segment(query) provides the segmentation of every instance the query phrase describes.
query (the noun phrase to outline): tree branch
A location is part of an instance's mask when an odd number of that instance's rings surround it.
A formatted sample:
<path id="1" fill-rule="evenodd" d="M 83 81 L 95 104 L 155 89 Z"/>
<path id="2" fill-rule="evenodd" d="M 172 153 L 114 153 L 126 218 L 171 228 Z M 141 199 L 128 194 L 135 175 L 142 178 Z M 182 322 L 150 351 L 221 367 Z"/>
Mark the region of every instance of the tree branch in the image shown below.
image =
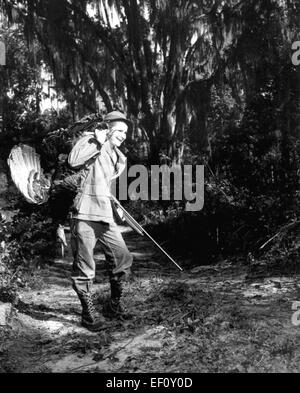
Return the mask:
<path id="1" fill-rule="evenodd" d="M 101 85 L 97 73 L 90 64 L 88 67 L 88 68 L 90 76 L 94 83 L 96 88 L 101 96 L 108 112 L 112 111 L 113 109 L 109 96 Z"/>
<path id="2" fill-rule="evenodd" d="M 121 70 L 122 70 L 123 74 L 127 76 L 128 72 L 126 68 L 126 62 L 127 64 L 126 58 L 123 52 L 119 49 L 117 44 L 112 35 L 108 33 L 108 32 L 104 27 L 99 24 L 96 25 L 84 11 L 83 11 L 73 3 L 66 3 L 66 7 L 75 12 L 77 12 L 88 25 L 95 34 L 107 48 L 115 62 L 117 63 Z"/>

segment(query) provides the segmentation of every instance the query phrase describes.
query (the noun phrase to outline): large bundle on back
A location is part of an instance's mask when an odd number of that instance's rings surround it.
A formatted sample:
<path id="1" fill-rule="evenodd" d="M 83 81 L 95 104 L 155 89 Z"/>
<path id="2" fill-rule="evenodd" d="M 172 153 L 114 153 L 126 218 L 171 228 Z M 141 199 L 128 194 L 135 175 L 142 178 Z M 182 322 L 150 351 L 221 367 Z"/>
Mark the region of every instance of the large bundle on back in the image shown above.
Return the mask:
<path id="1" fill-rule="evenodd" d="M 107 128 L 107 126 L 103 121 L 102 116 L 98 114 L 91 114 L 84 117 L 67 129 L 60 129 L 52 132 L 47 135 L 42 142 L 41 155 L 37 154 L 35 148 L 31 146 L 21 144 L 14 147 L 11 152 L 8 161 L 11 172 L 12 179 L 19 190 L 29 203 L 40 204 L 50 201 L 49 202 L 54 220 L 61 222 L 65 220 L 74 198 L 80 186 L 82 177 L 82 168 L 73 169 L 69 167 L 67 160 L 69 153 L 79 138 L 84 134 L 89 133 L 93 134 L 96 128 Z M 43 171 L 43 166 L 50 172 L 45 175 Z"/>

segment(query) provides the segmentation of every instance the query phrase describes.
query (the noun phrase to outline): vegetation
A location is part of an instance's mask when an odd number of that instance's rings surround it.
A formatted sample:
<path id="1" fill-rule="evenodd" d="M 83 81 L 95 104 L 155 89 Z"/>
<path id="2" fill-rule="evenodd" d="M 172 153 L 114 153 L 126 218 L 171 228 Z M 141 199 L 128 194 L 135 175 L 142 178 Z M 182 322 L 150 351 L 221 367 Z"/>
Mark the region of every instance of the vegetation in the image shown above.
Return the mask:
<path id="1" fill-rule="evenodd" d="M 229 263 L 244 271 L 243 292 L 251 280 L 299 273 L 300 240 L 299 236 L 300 112 L 300 67 L 292 63 L 292 43 L 299 40 L 300 3 L 296 0 L 122 0 L 118 1 L 98 0 L 3 0 L 0 5 L 1 24 L 0 37 L 7 47 L 7 67 L 0 67 L 0 108 L 3 113 L 3 129 L 0 134 L 0 157 L 6 159 L 12 146 L 20 142 L 33 144 L 40 153 L 44 169 L 49 172 L 56 168 L 59 154 L 65 152 L 64 130 L 84 115 L 116 109 L 126 112 L 133 122 L 124 150 L 130 164 L 205 165 L 205 202 L 202 211 L 190 212 L 185 210 L 185 201 L 125 201 L 125 206 L 133 215 L 188 270 L 208 265 L 212 272 L 222 270 Z M 232 295 L 223 277 L 210 285 L 207 293 L 180 282 L 172 285 L 165 280 L 158 289 L 143 300 L 148 308 L 148 318 L 141 318 L 140 324 L 162 322 L 179 338 L 181 359 L 188 355 L 184 347 L 186 343 L 203 348 L 203 358 L 194 357 L 197 366 L 188 364 L 189 370 L 202 364 L 203 371 L 258 370 L 252 365 L 259 361 L 262 370 L 270 371 L 280 369 L 276 362 L 269 366 L 272 356 L 287 355 L 288 369 L 294 371 L 297 354 L 293 340 L 283 335 L 278 342 L 269 335 L 278 328 L 264 319 L 258 330 L 247 319 L 249 309 Z M 32 274 L 47 261 L 51 263 L 55 238 L 54 218 L 48 206 L 30 206 L 19 198 L 11 206 L 15 214 L 14 219 L 3 219 L 0 224 L 0 270 L 1 286 L 0 301 L 13 300 L 16 293 L 33 280 Z M 53 87 L 67 106 L 61 111 L 52 109 L 41 113 L 40 103 L 43 96 L 40 70 L 43 65 L 54 77 Z M 239 353 L 222 351 L 225 336 L 234 343 L 240 332 L 245 336 Z M 123 370 L 133 370 L 142 357 L 124 362 Z M 182 302 L 180 294 L 189 302 L 192 313 L 185 315 L 186 303 Z M 177 319 L 172 317 L 167 299 L 178 311 Z M 154 348 L 144 351 L 158 364 Z M 275 309 L 281 302 L 270 295 L 269 300 Z M 177 346 L 168 353 L 173 360 L 179 354 Z M 137 299 L 133 299 L 134 306 L 142 308 Z M 205 286 L 209 280 L 209 273 L 201 285 Z M 158 315 L 157 304 L 165 311 Z M 221 290 L 214 295 L 214 284 Z M 147 359 L 144 367 L 151 367 Z"/>
<path id="2" fill-rule="evenodd" d="M 49 171 L 54 169 L 60 152 L 58 146 L 63 149 L 63 137 L 50 144 L 47 136 L 51 131 L 67 127 L 78 117 L 92 111 L 101 110 L 122 109 L 135 121 L 125 148 L 130 162 L 198 164 L 205 164 L 205 205 L 202 211 L 194 213 L 184 211 L 184 202 L 129 203 L 127 207 L 141 221 L 152 225 L 152 231 L 169 242 L 171 249 L 189 257 L 195 264 L 199 263 L 198 252 L 205 253 L 203 260 L 213 262 L 229 256 L 255 254 L 264 243 L 286 225 L 299 220 L 299 95 L 299 71 L 291 62 L 291 44 L 297 37 L 299 6 L 297 1 L 171 1 L 60 1 L 14 2 L 7 0 L 2 3 L 2 11 L 7 21 L 2 31 L 3 38 L 7 45 L 7 67 L 1 69 L 1 79 L 6 81 L 5 90 L 9 95 L 1 95 L 4 106 L 4 129 L 0 136 L 4 157 L 15 143 L 27 141 L 35 145 L 41 154 L 44 168 Z M 53 72 L 56 90 L 66 99 L 67 107 L 59 113 L 52 110 L 41 114 L 38 106 L 42 96 L 39 69 L 43 63 Z M 44 208 L 46 222 L 50 211 Z"/>
<path id="3" fill-rule="evenodd" d="M 70 105 L 74 117 L 82 115 L 84 111 L 95 111 L 97 107 L 96 98 L 100 97 L 107 110 L 117 107 L 126 111 L 136 120 L 140 137 L 147 141 L 150 162 L 156 163 L 160 155 L 169 156 L 171 160 L 181 162 L 184 158 L 184 139 L 189 131 L 199 143 L 210 145 L 212 135 L 208 135 L 208 112 L 210 108 L 211 90 L 215 86 L 222 101 L 224 92 L 229 90 L 235 103 L 238 118 L 242 118 L 243 110 L 257 93 L 265 94 L 266 86 L 272 86 L 275 75 L 277 80 L 276 87 L 282 88 L 277 101 L 284 115 L 291 96 L 286 86 L 296 86 L 291 83 L 291 44 L 297 37 L 299 6 L 298 1 L 220 1 L 216 0 L 200 1 L 101 1 L 83 0 L 79 1 L 53 0 L 30 2 L 5 0 L 2 7 L 9 20 L 22 23 L 27 38 L 31 43 L 38 39 L 45 60 L 54 74 L 57 89 L 63 92 Z"/>

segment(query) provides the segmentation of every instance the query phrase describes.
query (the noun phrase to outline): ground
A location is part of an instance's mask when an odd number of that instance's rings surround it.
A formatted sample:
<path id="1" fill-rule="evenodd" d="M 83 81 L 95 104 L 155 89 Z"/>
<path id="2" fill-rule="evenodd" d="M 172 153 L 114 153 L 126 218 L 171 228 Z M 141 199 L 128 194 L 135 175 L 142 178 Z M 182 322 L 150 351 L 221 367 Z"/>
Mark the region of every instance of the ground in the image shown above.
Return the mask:
<path id="1" fill-rule="evenodd" d="M 55 258 L 52 264 L 40 267 L 35 276 L 36 284 L 34 288 L 24 288 L 14 305 L 5 304 L 6 319 L 0 328 L 0 371 L 21 373 L 30 372 L 112 373 L 143 372 L 300 372 L 300 320 L 292 309 L 293 302 L 300 301 L 299 275 L 281 276 L 251 274 L 248 264 L 223 261 L 213 266 L 204 265 L 181 272 L 170 262 L 146 239 L 139 236 L 125 226 L 122 231 L 135 260 L 132 280 L 125 284 L 124 301 L 133 314 L 133 319 L 125 322 L 119 321 L 110 322 L 101 332 L 95 333 L 90 332 L 80 326 L 80 305 L 75 293 L 71 288 L 69 277 L 72 262 L 69 251 L 65 258 Z M 100 312 L 109 295 L 109 288 L 101 252 L 96 249 L 95 258 L 99 263 L 94 288 L 96 305 Z"/>

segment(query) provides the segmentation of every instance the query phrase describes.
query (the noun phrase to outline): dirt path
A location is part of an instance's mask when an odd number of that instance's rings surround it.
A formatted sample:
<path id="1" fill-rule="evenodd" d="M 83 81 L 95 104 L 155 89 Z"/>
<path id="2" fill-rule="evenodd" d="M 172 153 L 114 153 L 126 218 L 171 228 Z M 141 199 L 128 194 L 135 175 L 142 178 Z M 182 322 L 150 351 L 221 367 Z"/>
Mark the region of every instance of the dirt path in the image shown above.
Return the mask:
<path id="1" fill-rule="evenodd" d="M 40 269 L 38 274 L 39 289 L 24 290 L 16 307 L 11 307 L 5 326 L 0 326 L 2 340 L 0 344 L 1 372 L 296 372 L 300 372 L 300 327 L 292 323 L 292 301 L 300 301 L 299 276 L 285 277 L 281 276 L 250 279 L 248 268 L 233 266 L 227 262 L 212 267 L 202 266 L 182 273 L 163 259 L 147 240 L 139 237 L 127 228 L 123 228 L 125 239 L 135 258 L 133 281 L 125 285 L 125 301 L 134 313 L 134 319 L 126 322 L 115 321 L 109 328 L 98 333 L 91 333 L 80 326 L 80 306 L 69 280 L 71 258 L 69 254 L 63 259 L 55 259 L 53 265 Z M 100 311 L 109 294 L 109 288 L 102 260 L 102 255 L 98 250 L 94 256 L 99 262 L 94 288 L 97 306 Z"/>

